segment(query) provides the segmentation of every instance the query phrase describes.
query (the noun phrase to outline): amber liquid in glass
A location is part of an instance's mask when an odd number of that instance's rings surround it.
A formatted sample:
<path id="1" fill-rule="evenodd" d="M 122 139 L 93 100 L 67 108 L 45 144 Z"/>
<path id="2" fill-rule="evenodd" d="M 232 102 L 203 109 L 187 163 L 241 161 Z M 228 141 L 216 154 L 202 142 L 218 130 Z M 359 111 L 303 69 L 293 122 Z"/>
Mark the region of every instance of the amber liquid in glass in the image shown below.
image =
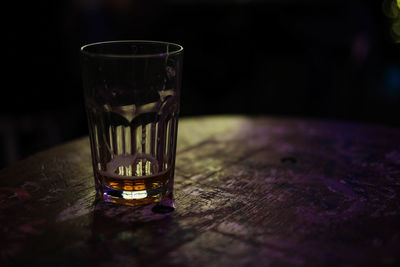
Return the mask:
<path id="1" fill-rule="evenodd" d="M 177 115 L 176 111 L 177 105 L 172 91 L 167 91 L 162 93 L 158 101 L 139 106 L 134 105 L 116 106 L 103 105 L 103 107 L 95 106 L 88 112 L 91 128 L 92 153 L 94 161 L 95 182 L 98 193 L 105 201 L 130 205 L 141 205 L 161 201 L 168 191 L 173 173 L 176 143 Z"/>
<path id="2" fill-rule="evenodd" d="M 129 178 L 118 178 L 106 175 L 101 172 L 97 172 L 96 176 L 103 186 L 103 199 L 108 202 L 130 205 L 134 206 L 147 204 L 161 201 L 164 198 L 168 188 L 168 183 L 171 178 L 171 168 L 166 171 L 154 175 L 141 177 Z"/>

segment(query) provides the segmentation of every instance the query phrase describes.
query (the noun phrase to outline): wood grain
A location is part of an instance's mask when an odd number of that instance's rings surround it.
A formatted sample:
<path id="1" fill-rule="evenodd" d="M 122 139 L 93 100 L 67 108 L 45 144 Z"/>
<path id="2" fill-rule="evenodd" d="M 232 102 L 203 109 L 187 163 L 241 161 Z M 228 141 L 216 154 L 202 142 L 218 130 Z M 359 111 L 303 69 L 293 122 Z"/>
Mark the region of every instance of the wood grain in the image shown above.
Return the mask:
<path id="1" fill-rule="evenodd" d="M 34 155 L 0 171 L 0 233 L 3 241 L 0 246 L 2 266 L 27 264 L 51 266 L 107 265 L 130 266 L 140 265 L 215 266 L 352 266 L 396 265 L 400 262 L 400 129 L 361 124 L 261 117 L 219 116 L 180 119 L 174 193 L 177 210 L 167 214 L 154 213 L 151 206 L 136 208 L 96 202 L 88 138 L 82 138 Z"/>

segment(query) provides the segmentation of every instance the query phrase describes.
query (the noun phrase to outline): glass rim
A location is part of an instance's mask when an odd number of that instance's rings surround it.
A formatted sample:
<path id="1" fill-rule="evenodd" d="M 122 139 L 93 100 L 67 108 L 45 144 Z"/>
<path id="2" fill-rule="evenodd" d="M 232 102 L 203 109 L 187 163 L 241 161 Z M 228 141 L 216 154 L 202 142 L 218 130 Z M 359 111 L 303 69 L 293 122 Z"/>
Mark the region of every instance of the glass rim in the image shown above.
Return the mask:
<path id="1" fill-rule="evenodd" d="M 162 41 L 144 40 L 114 40 L 112 41 L 104 41 L 91 43 L 81 46 L 80 50 L 83 55 L 95 57 L 118 58 L 145 58 L 160 57 L 164 57 L 178 54 L 183 52 L 183 46 L 175 43 Z M 137 54 L 120 54 L 112 53 L 90 52 L 86 49 L 93 47 L 108 44 L 121 44 L 123 43 L 130 43 L 132 44 L 136 43 L 159 44 L 163 44 L 168 46 L 170 45 L 176 47 L 176 49 L 170 52 L 159 53 Z"/>

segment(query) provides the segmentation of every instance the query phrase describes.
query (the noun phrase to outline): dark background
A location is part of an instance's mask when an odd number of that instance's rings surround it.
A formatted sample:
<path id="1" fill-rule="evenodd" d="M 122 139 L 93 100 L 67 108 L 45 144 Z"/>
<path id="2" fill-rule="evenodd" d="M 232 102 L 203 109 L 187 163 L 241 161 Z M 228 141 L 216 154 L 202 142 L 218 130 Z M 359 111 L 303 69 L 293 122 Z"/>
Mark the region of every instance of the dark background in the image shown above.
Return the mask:
<path id="1" fill-rule="evenodd" d="M 79 50 L 82 45 L 93 42 L 122 39 L 143 39 L 168 41 L 182 44 L 185 49 L 181 111 L 182 116 L 217 114 L 272 115 L 355 121 L 400 126 L 400 48 L 393 25 L 399 22 L 399 17 L 391 1 L 333 0 L 318 1 L 306 0 L 267 0 L 263 1 L 193 0 L 136 1 L 130 0 L 81 0 L 47 1 L 15 1 L 11 6 L 3 7 L 5 29 L 2 33 L 4 43 L 3 54 L 2 104 L 0 108 L 0 168 L 38 151 L 87 134 L 86 116 L 84 110 L 80 71 Z"/>

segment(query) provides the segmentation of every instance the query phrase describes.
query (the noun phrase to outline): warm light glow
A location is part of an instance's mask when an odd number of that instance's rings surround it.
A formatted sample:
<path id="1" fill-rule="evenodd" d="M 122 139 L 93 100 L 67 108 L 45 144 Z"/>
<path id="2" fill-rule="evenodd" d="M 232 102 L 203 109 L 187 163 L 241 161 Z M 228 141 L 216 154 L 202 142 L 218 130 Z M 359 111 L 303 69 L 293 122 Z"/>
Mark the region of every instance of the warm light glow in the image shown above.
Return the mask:
<path id="1" fill-rule="evenodd" d="M 400 43 L 400 0 L 384 0 L 382 4 L 382 8 L 383 12 L 386 16 L 387 17 L 392 20 L 391 30 L 392 38 L 393 38 L 395 42 Z"/>
<path id="2" fill-rule="evenodd" d="M 147 196 L 147 191 L 145 190 L 141 190 L 143 191 L 122 191 L 122 197 L 125 199 L 139 199 L 146 198 Z"/>
<path id="3" fill-rule="evenodd" d="M 382 8 L 383 12 L 387 17 L 391 19 L 395 19 L 398 17 L 399 9 L 397 5 L 396 4 L 395 0 L 384 0 L 382 4 Z"/>
<path id="4" fill-rule="evenodd" d="M 110 182 L 109 185 L 111 187 L 114 189 L 118 189 L 116 190 L 120 189 L 120 187 L 119 183 L 114 182 Z"/>

